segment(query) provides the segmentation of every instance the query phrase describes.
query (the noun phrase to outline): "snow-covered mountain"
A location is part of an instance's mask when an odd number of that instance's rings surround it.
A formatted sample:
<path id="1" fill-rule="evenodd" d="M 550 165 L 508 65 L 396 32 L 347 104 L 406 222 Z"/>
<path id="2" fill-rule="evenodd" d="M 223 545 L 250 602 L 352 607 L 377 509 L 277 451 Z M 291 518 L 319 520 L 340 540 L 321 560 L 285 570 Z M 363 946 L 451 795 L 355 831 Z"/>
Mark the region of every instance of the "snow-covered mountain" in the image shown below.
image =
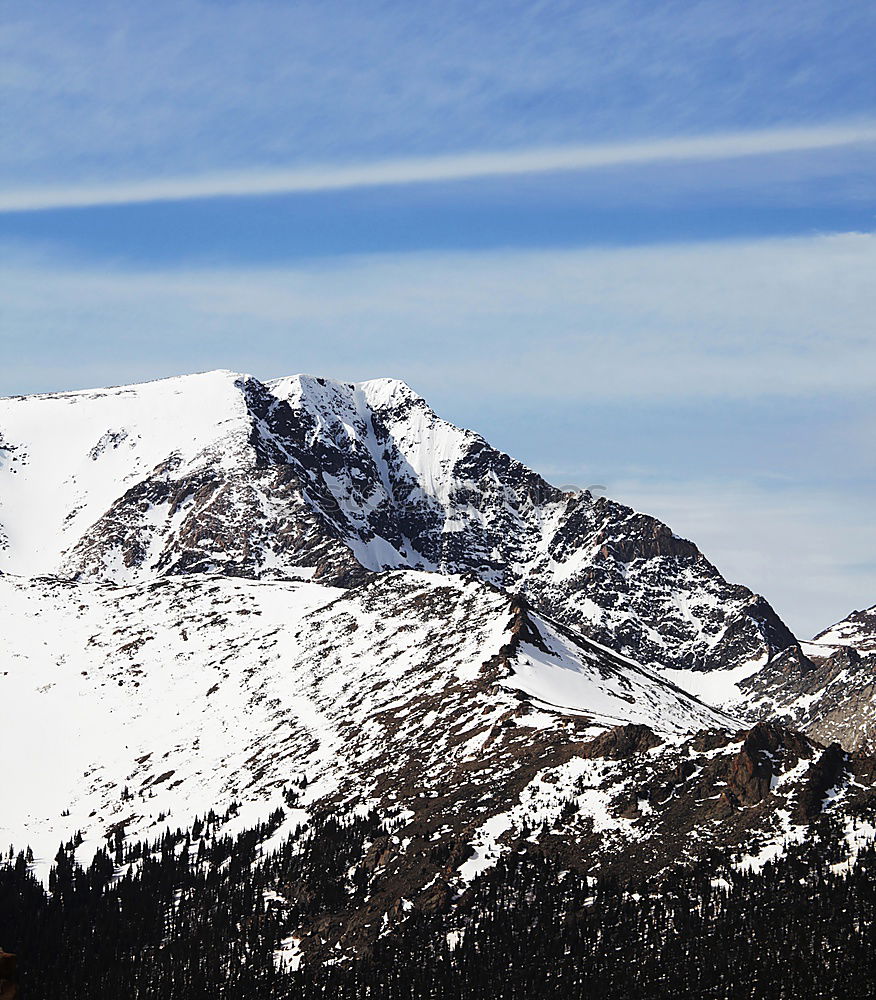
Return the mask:
<path id="1" fill-rule="evenodd" d="M 799 644 L 761 596 L 727 582 L 694 546 L 654 519 L 588 493 L 563 493 L 480 437 L 443 421 L 405 384 L 388 378 L 353 385 L 300 375 L 263 384 L 249 376 L 214 372 L 133 386 L 0 400 L 0 692 L 8 712 L 0 733 L 2 759 L 28 762 L 5 771 L 0 842 L 31 846 L 44 873 L 62 840 L 85 863 L 100 845 L 151 842 L 168 826 L 203 844 L 203 817 L 211 812 L 210 837 L 234 835 L 272 816 L 269 850 L 297 828 L 328 816 L 376 815 L 384 832 L 358 863 L 369 873 L 368 907 L 322 916 L 306 947 L 344 949 L 370 941 L 401 904 L 446 908 L 498 858 L 536 846 L 570 870 L 646 876 L 718 851 L 761 861 L 797 838 L 821 811 L 857 809 L 876 780 L 876 762 L 825 745 L 868 724 L 872 613 L 859 613 L 809 644 Z M 851 694 L 861 710 L 847 728 Z"/>
<path id="2" fill-rule="evenodd" d="M 811 641 L 798 644 L 785 650 L 769 663 L 740 682 L 736 696 L 719 700 L 732 711 L 744 717 L 769 716 L 781 719 L 820 740 L 839 741 L 849 750 L 874 753 L 876 746 L 876 607 L 856 612 L 820 633 Z"/>
<path id="3" fill-rule="evenodd" d="M 216 806 L 247 802 L 256 818 L 283 804 L 283 789 L 305 773 L 311 780 L 305 802 L 338 796 L 341 801 L 402 798 L 420 787 L 451 787 L 497 743 L 592 737 L 617 724 L 646 725 L 667 737 L 735 723 L 635 664 L 528 611 L 502 592 L 476 580 L 410 571 L 375 575 L 369 584 L 350 590 L 286 581 L 261 582 L 223 577 L 179 576 L 121 588 L 51 579 L 0 578 L 4 704 L 15 706 L 0 734 L 3 759 L 25 756 L 29 765 L 7 774 L 0 834 L 9 843 L 28 843 L 49 859 L 59 843 L 82 831 L 86 853 L 101 844 L 107 830 L 123 826 L 129 836 L 148 837 L 163 817 L 186 823 Z"/>
<path id="4" fill-rule="evenodd" d="M 831 647 L 844 646 L 853 648 L 862 655 L 876 653 L 876 604 L 866 610 L 855 610 L 844 619 L 818 634 L 811 642 L 814 644 Z"/>
<path id="5" fill-rule="evenodd" d="M 386 378 L 354 385 L 300 375 L 264 384 L 248 376 L 215 372 L 113 389 L 0 400 L 0 569 L 23 574 L 45 573 L 125 584 L 181 573 L 210 572 L 253 578 L 308 579 L 342 587 L 360 583 L 371 572 L 392 568 L 412 568 L 443 573 L 474 573 L 482 580 L 526 596 L 540 610 L 628 656 L 653 666 L 706 670 L 763 661 L 796 641 L 766 601 L 742 586 L 728 584 L 692 543 L 676 536 L 659 521 L 589 492 L 564 493 L 477 436 L 443 421 L 406 384 Z"/>

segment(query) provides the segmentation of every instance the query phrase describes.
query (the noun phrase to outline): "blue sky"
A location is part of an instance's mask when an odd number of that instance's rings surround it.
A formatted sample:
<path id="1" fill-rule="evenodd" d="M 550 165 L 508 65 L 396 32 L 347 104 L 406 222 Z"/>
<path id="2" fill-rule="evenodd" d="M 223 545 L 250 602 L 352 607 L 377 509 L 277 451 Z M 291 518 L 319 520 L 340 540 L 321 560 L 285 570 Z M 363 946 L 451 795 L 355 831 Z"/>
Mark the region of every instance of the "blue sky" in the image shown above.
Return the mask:
<path id="1" fill-rule="evenodd" d="M 560 483 L 598 484 L 692 536 L 728 575 L 762 591 L 804 635 L 876 599 L 874 432 L 876 428 L 876 70 L 876 6 L 859 2 L 446 2 L 392 3 L 158 2 L 148 4 L 47 2 L 6 4 L 0 25 L 0 252 L 4 265 L 0 284 L 1 394 L 75 388 L 225 366 L 268 377 L 304 370 L 352 380 L 390 374 L 407 379 L 449 419 L 467 424 Z"/>

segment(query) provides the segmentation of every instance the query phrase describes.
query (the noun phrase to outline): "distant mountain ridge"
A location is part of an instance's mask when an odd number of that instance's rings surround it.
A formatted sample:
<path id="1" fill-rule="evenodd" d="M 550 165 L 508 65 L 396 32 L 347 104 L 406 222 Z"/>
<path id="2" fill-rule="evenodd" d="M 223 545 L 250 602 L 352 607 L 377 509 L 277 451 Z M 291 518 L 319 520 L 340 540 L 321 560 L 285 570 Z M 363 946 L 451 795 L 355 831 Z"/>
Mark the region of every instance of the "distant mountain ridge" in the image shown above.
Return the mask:
<path id="1" fill-rule="evenodd" d="M 761 669 L 739 683 L 740 696 L 726 700 L 727 709 L 745 716 L 775 716 L 823 741 L 840 741 L 847 750 L 875 753 L 876 747 L 876 607 L 861 611 L 855 611 L 811 640 L 789 647 Z"/>

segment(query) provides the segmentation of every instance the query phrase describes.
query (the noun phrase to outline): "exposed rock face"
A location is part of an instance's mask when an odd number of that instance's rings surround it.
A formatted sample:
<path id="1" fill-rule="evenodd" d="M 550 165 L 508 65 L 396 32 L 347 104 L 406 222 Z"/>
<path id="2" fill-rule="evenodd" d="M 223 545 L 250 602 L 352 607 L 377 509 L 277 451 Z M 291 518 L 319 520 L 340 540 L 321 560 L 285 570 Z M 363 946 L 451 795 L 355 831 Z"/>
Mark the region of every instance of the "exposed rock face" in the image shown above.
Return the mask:
<path id="1" fill-rule="evenodd" d="M 586 746 L 586 753 L 588 757 L 621 760 L 660 746 L 663 741 L 648 726 L 638 725 L 627 725 L 614 728 L 599 736 Z"/>
<path id="2" fill-rule="evenodd" d="M 872 610 L 856 613 L 822 633 L 811 642 L 790 646 L 751 676 L 738 684 L 743 696 L 733 706 L 743 716 L 774 716 L 826 743 L 836 741 L 849 750 L 871 753 L 876 749 L 876 639 L 871 631 L 876 618 Z"/>
<path id="3" fill-rule="evenodd" d="M 747 806 L 761 802 L 772 790 L 773 779 L 783 770 L 793 767 L 801 759 L 809 759 L 812 755 L 812 746 L 805 738 L 774 723 L 761 723 L 749 731 L 737 755 L 733 760 L 727 779 L 727 790 L 723 794 L 730 806 Z"/>
<path id="4" fill-rule="evenodd" d="M 842 789 L 850 769 L 848 756 L 837 743 L 832 743 L 823 752 L 815 763 L 809 769 L 804 779 L 805 783 L 797 801 L 795 815 L 798 820 L 809 821 L 822 812 L 827 798 L 832 791 Z"/>
<path id="5" fill-rule="evenodd" d="M 770 657 L 795 640 L 763 598 L 726 582 L 695 546 L 652 518 L 587 492 L 563 493 L 477 435 L 443 421 L 405 384 L 385 379 L 353 385 L 299 375 L 265 384 L 247 376 L 218 372 L 120 389 L 0 401 L 0 433 L 7 451 L 0 458 L 0 486 L 9 496 L 1 526 L 10 538 L 2 564 L 16 572 L 61 572 L 85 580 L 142 581 L 175 574 L 206 572 L 254 578 L 306 578 L 337 586 L 356 586 L 375 570 L 409 567 L 444 573 L 467 573 L 528 598 L 535 608 L 644 664 L 709 669 Z M 31 512 L 43 509 L 42 532 L 31 539 Z M 55 422 L 56 433 L 47 440 L 41 429 Z"/>

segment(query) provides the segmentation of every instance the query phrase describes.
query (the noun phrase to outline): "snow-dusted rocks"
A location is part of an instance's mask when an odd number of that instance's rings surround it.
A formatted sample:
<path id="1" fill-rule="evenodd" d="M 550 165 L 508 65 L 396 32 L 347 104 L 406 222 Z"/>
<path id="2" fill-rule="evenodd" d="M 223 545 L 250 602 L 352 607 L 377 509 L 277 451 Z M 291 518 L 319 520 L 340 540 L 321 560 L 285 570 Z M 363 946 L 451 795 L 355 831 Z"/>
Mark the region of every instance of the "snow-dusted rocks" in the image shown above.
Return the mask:
<path id="1" fill-rule="evenodd" d="M 823 646 L 852 647 L 863 656 L 876 652 L 876 605 L 867 609 L 854 611 L 844 619 L 820 633 L 812 640 L 812 644 Z"/>
<path id="2" fill-rule="evenodd" d="M 401 382 L 384 378 L 354 385 L 301 375 L 264 384 L 248 376 L 215 372 L 122 388 L 0 400 L 0 571 L 43 573 L 126 584 L 179 573 L 202 572 L 256 578 L 309 579 L 341 587 L 361 583 L 370 572 L 405 567 L 444 573 L 469 573 L 506 590 L 524 593 L 537 609 L 646 665 L 704 670 L 736 666 L 771 656 L 795 640 L 766 602 L 743 587 L 728 584 L 696 548 L 656 520 L 588 492 L 563 493 L 474 434 L 442 421 L 415 392 Z"/>
<path id="3" fill-rule="evenodd" d="M 166 829 L 188 829 L 211 810 L 225 818 L 216 832 L 231 836 L 283 809 L 267 851 L 314 816 L 375 810 L 394 831 L 370 845 L 360 864 L 369 874 L 368 907 L 323 916 L 307 949 L 365 947 L 402 898 L 423 909 L 447 906 L 502 856 L 534 845 L 574 870 L 639 877 L 722 850 L 758 858 L 775 854 L 829 803 L 834 809 L 864 791 L 874 775 L 846 758 L 780 726 L 760 726 L 746 734 L 731 717 L 715 711 L 647 670 L 527 608 L 527 604 L 474 578 L 404 570 L 374 575 L 360 588 L 338 589 L 301 581 L 266 581 L 188 574 L 127 586 L 5 576 L 0 580 L 2 689 L 8 712 L 0 734 L 2 757 L 29 762 L 4 774 L 3 841 L 34 848 L 36 869 L 45 874 L 60 841 L 72 841 L 82 863 L 107 843 L 155 841 Z"/>
<path id="4" fill-rule="evenodd" d="M 579 738 L 631 720 L 669 738 L 699 728 L 732 725 L 732 721 L 648 672 L 537 616 L 503 593 L 476 580 L 402 571 L 375 576 L 363 587 L 342 591 L 305 582 L 265 582 L 191 575 L 124 587 L 5 576 L 0 582 L 0 656 L 4 704 L 13 708 L 0 732 L 3 759 L 27 758 L 29 766 L 6 773 L 1 836 L 11 843 L 29 843 L 46 857 L 78 830 L 86 836 L 86 852 L 120 824 L 130 836 L 149 836 L 162 819 L 181 825 L 210 810 L 245 801 L 258 817 L 283 803 L 283 788 L 306 773 L 309 779 L 308 801 L 336 797 L 363 801 L 412 796 L 421 788 L 453 788 L 488 752 Z"/>
<path id="5" fill-rule="evenodd" d="M 810 642 L 801 643 L 787 649 L 759 670 L 740 682 L 737 696 L 724 701 L 730 710 L 746 717 L 777 717 L 825 742 L 838 740 L 846 749 L 872 753 L 876 750 L 876 609 L 854 612 L 847 618 L 821 633 Z"/>

